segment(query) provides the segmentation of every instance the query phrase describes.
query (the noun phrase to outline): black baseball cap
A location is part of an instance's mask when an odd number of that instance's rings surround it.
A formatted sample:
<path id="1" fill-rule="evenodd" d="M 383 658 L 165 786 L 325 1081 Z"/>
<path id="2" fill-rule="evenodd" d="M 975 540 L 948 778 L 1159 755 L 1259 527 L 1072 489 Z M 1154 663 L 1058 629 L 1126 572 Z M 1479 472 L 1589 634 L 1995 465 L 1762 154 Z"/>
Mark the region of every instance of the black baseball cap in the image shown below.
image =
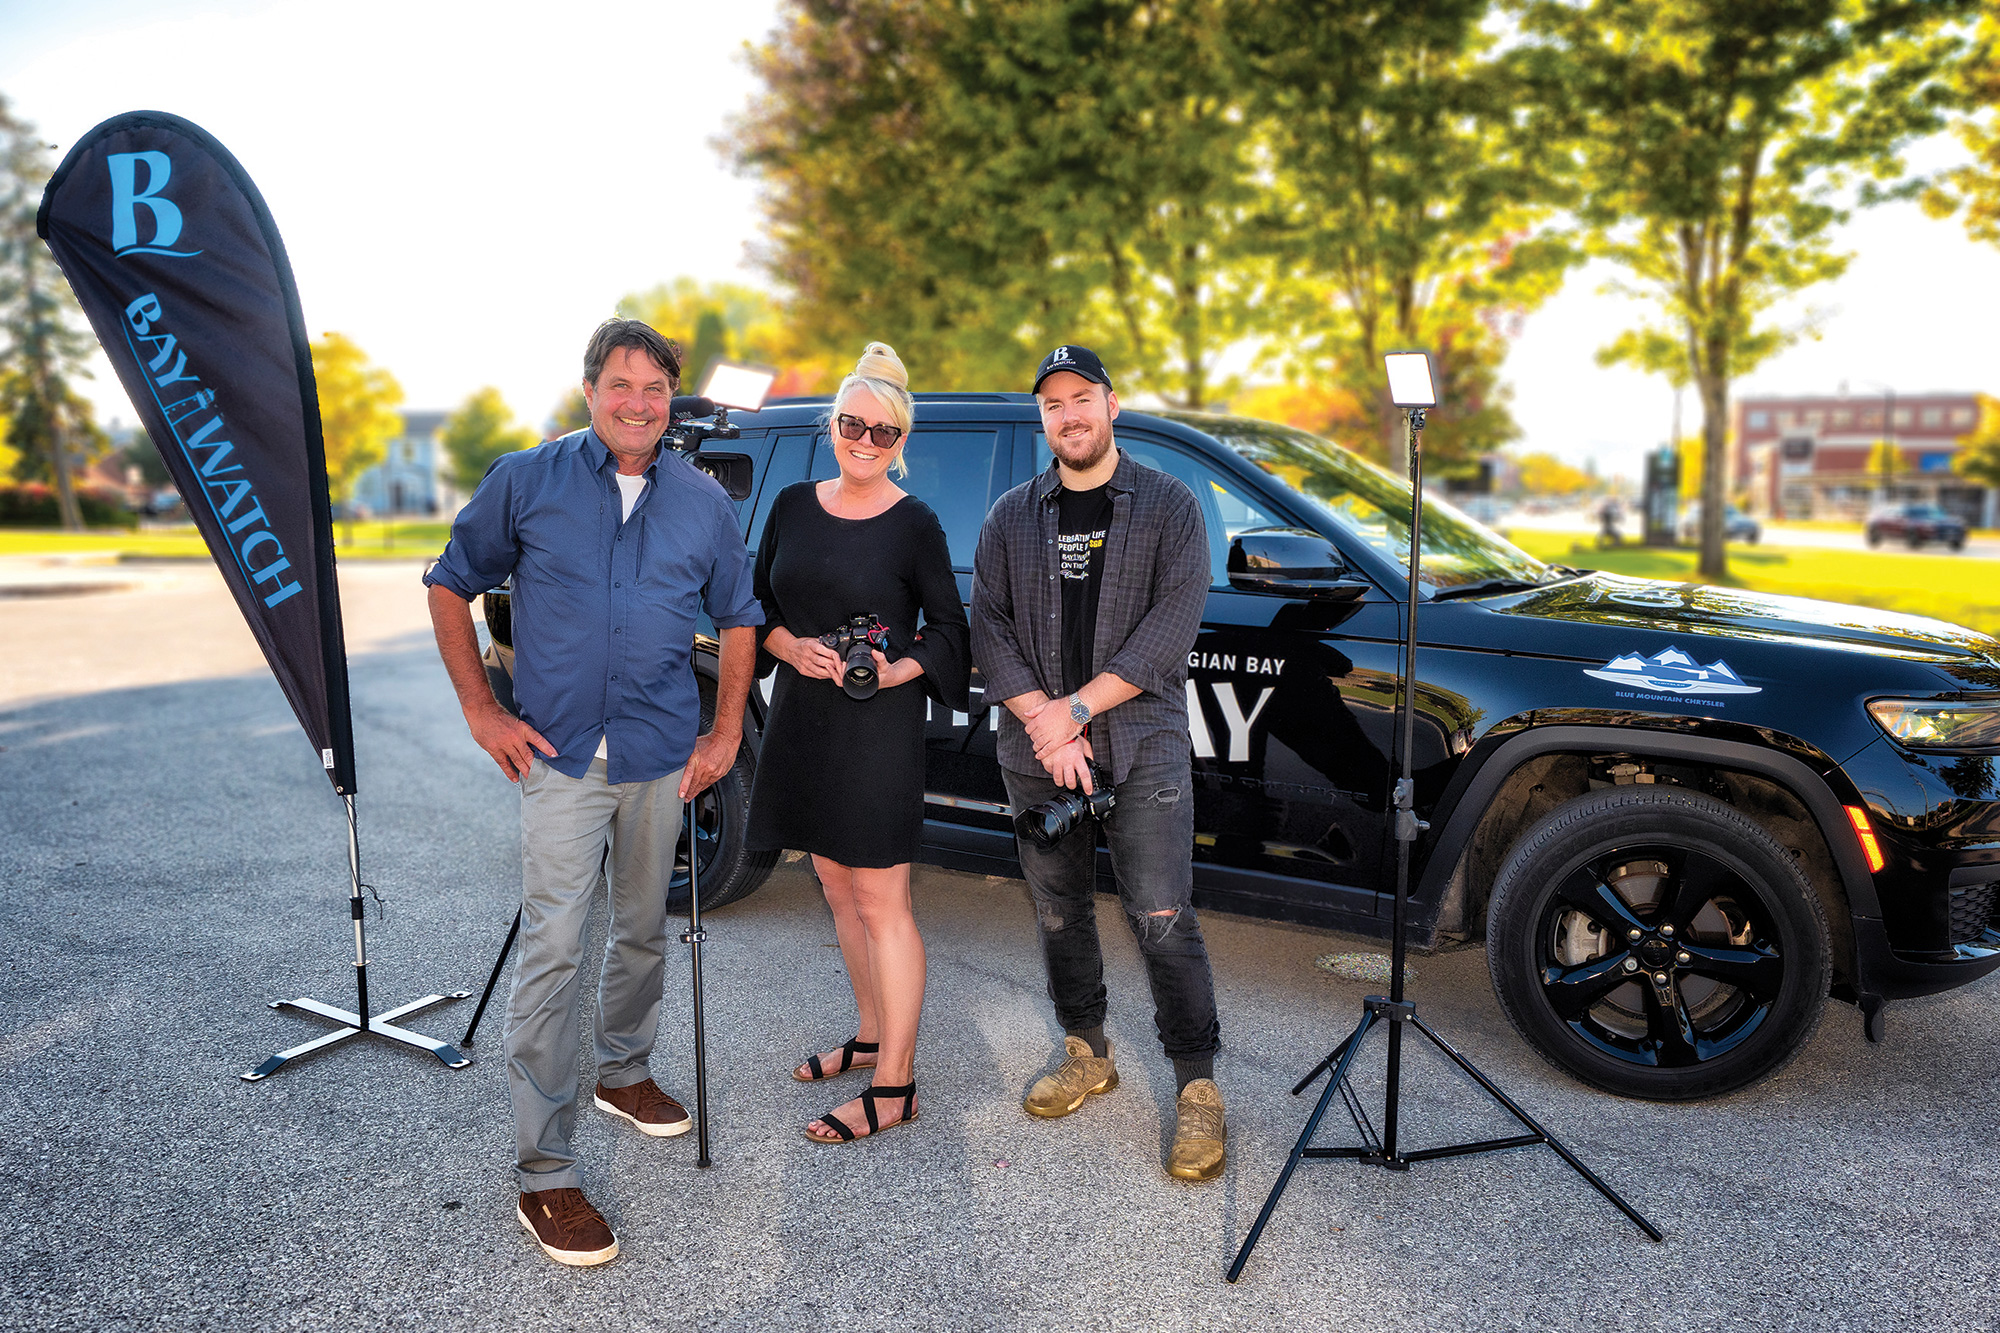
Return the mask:
<path id="1" fill-rule="evenodd" d="M 1099 357 L 1090 349 L 1075 345 L 1064 345 L 1056 348 L 1043 359 L 1036 374 L 1033 391 L 1038 392 L 1041 383 L 1052 374 L 1063 371 L 1073 372 L 1108 389 L 1112 387 L 1110 377 Z"/>

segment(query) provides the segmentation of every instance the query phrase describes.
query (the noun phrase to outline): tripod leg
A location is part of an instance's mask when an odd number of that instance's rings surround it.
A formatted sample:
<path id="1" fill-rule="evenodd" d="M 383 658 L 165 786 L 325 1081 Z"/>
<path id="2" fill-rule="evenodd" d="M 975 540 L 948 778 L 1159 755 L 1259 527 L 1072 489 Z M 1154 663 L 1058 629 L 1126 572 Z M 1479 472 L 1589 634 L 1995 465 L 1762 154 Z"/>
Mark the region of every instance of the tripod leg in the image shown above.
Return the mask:
<path id="1" fill-rule="evenodd" d="M 1655 1242 L 1663 1242 L 1663 1234 L 1581 1161 L 1475 1066 L 1418 1017 L 1412 1016 L 1410 1021 L 1442 1052 L 1526 1127 L 1533 1131 L 1588 1183 Z"/>
<path id="2" fill-rule="evenodd" d="M 504 968 L 506 960 L 514 945 L 521 925 L 523 908 L 517 908 L 516 915 L 500 950 L 480 1000 L 460 1045 L 472 1047 L 476 1029 L 486 1010 Z"/>
<path id="3" fill-rule="evenodd" d="M 1360 1023 L 1340 1049 L 1340 1057 L 1333 1066 L 1330 1079 L 1226 1275 L 1226 1280 L 1233 1283 L 1238 1280 L 1249 1256 L 1257 1243 L 1294 1171 L 1306 1152 L 1321 1120 L 1344 1083 L 1348 1068 L 1359 1049 L 1361 1040 L 1377 1020 L 1373 1011 L 1363 1013 Z"/>

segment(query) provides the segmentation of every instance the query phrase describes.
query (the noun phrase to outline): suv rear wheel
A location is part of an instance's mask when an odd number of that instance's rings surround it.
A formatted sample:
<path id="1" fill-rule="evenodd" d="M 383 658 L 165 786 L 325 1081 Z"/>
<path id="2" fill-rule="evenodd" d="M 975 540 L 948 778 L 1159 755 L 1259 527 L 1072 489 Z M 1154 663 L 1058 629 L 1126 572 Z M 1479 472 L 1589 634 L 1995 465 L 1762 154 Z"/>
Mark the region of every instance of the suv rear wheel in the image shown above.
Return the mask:
<path id="1" fill-rule="evenodd" d="M 1488 966 L 1503 1011 L 1526 1040 L 1555 1065 L 1585 1082 L 1619 1095 L 1658 1100 L 1699 1099 L 1739 1089 L 1775 1071 L 1805 1046 L 1821 1015 L 1830 979 L 1828 931 L 1818 898 L 1785 847 L 1743 813 L 1709 796 L 1666 786 L 1631 786 L 1587 794 L 1558 807 L 1520 839 L 1495 881 L 1488 914 Z"/>

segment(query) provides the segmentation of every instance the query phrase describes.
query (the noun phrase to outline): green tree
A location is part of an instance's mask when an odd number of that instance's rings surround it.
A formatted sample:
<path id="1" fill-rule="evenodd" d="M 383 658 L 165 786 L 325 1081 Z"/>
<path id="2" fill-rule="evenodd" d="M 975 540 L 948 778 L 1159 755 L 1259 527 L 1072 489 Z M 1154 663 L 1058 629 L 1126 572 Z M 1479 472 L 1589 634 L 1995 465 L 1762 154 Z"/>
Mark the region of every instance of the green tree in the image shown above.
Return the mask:
<path id="1" fill-rule="evenodd" d="M 78 328 L 80 314 L 68 287 L 34 226 L 41 193 L 52 172 L 45 148 L 31 126 L 13 115 L 0 97 L 0 332 L 6 339 L 0 351 L 0 415 L 8 420 L 6 444 L 15 453 L 14 474 L 21 479 L 53 479 L 63 528 L 74 531 L 83 527 L 74 487 L 75 472 L 108 449 L 109 441 L 95 424 L 88 404 L 73 388 L 71 379 L 88 374 L 83 365 L 93 343 Z"/>
<path id="2" fill-rule="evenodd" d="M 403 391 L 389 371 L 371 364 L 363 351 L 350 339 L 338 332 L 327 332 L 310 345 L 318 394 L 330 496 L 335 503 L 346 507 L 356 477 L 384 459 L 387 443 L 402 433 L 403 420 L 396 408 L 403 400 Z"/>
<path id="3" fill-rule="evenodd" d="M 548 437 L 552 439 L 590 426 L 589 403 L 580 385 L 569 390 L 558 402 L 552 412 L 546 427 Z"/>
<path id="4" fill-rule="evenodd" d="M 1960 449 L 1953 460 L 1954 470 L 1971 481 L 1991 487 L 2000 487 L 2000 398 L 1981 393 L 1978 397 L 1979 418 L 1974 431 L 1960 440 Z"/>
<path id="5" fill-rule="evenodd" d="M 1962 40 L 1944 24 L 1971 9 L 1971 0 L 1511 0 L 1523 43 L 1517 55 L 1538 91 L 1534 102 L 1558 113 L 1583 179 L 1580 211 L 1592 252 L 1618 262 L 1632 277 L 1626 290 L 1651 302 L 1656 316 L 1607 347 L 1605 359 L 1689 378 L 1703 405 L 1704 474 L 1700 574 L 1715 581 L 1727 575 L 1722 531 L 1728 476 L 1727 421 L 1730 382 L 1811 329 L 1776 325 L 1763 318 L 1777 302 L 1842 272 L 1848 259 L 1832 243 L 1850 204 L 1910 193 L 1899 152 L 1910 140 L 1938 129 L 1955 95 L 1945 83 Z"/>
<path id="6" fill-rule="evenodd" d="M 171 486 L 174 480 L 145 429 L 135 427 L 121 455 L 126 464 L 137 468 L 144 484 L 155 489 Z"/>
<path id="7" fill-rule="evenodd" d="M 1974 240 L 2000 244 L 2000 6 L 1988 1 L 1954 72 L 1953 83 L 1957 96 L 1953 130 L 1973 160 L 1942 173 L 1922 195 L 1923 206 L 1933 217 L 1945 217 L 1964 206 L 1964 226 Z"/>
<path id="8" fill-rule="evenodd" d="M 791 311 L 811 348 L 849 358 L 871 337 L 896 344 L 925 388 L 1019 385 L 1048 344 L 1069 339 L 1097 346 L 1115 368 L 1121 389 L 1148 389 L 1177 404 L 1199 408 L 1233 387 L 1216 363 L 1243 331 L 1257 284 L 1236 225 L 1250 191 L 1226 0 L 792 0 L 775 38 L 752 56 L 767 91 L 736 127 L 731 146 L 739 165 L 764 177 L 770 274 L 792 294 Z"/>
<path id="9" fill-rule="evenodd" d="M 1875 480 L 1878 499 L 1885 498 L 1891 485 L 1908 470 L 1907 459 L 1900 447 L 1886 439 L 1876 441 L 1871 447 L 1865 466 L 1865 472 Z"/>
<path id="10" fill-rule="evenodd" d="M 534 432 L 516 424 L 497 387 L 484 387 L 473 394 L 443 422 L 440 439 L 449 461 L 448 476 L 464 495 L 473 492 L 494 461 L 505 454 L 532 447 L 538 442 Z"/>
<path id="11" fill-rule="evenodd" d="M 1402 417 L 1388 401 L 1383 352 L 1414 347 L 1431 350 L 1445 407 L 1431 418 L 1426 450 L 1444 474 L 1461 470 L 1518 436 L 1497 372 L 1518 319 L 1558 288 L 1573 251 L 1562 239 L 1537 228 L 1566 193 L 1543 139 L 1549 129 L 1516 113 L 1526 90 L 1510 62 L 1494 57 L 1495 39 L 1485 26 L 1490 0 L 1448 0 L 1416 6 L 1299 5 L 1288 0 L 1239 0 L 1233 26 L 1245 51 L 1251 132 L 1270 183 L 1251 216 L 1254 233 L 1276 264 L 1258 324 L 1271 334 L 1292 382 L 1336 383 L 1355 395 L 1361 430 L 1342 442 L 1386 459 L 1402 457 Z"/>

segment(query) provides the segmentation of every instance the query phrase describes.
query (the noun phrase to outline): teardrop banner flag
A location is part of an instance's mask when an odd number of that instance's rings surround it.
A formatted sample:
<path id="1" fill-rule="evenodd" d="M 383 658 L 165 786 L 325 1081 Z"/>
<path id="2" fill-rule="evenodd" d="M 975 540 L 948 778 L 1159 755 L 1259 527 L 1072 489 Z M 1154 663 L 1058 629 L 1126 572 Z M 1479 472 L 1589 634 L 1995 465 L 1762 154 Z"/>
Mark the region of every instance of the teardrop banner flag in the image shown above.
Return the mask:
<path id="1" fill-rule="evenodd" d="M 355 792 L 354 746 L 319 405 L 299 299 L 285 250 L 265 201 L 235 158 L 205 130 L 171 114 L 140 110 L 102 122 L 72 147 L 45 190 L 36 226 L 66 276 L 147 432 L 159 450 L 237 603 L 338 793 Z"/>

